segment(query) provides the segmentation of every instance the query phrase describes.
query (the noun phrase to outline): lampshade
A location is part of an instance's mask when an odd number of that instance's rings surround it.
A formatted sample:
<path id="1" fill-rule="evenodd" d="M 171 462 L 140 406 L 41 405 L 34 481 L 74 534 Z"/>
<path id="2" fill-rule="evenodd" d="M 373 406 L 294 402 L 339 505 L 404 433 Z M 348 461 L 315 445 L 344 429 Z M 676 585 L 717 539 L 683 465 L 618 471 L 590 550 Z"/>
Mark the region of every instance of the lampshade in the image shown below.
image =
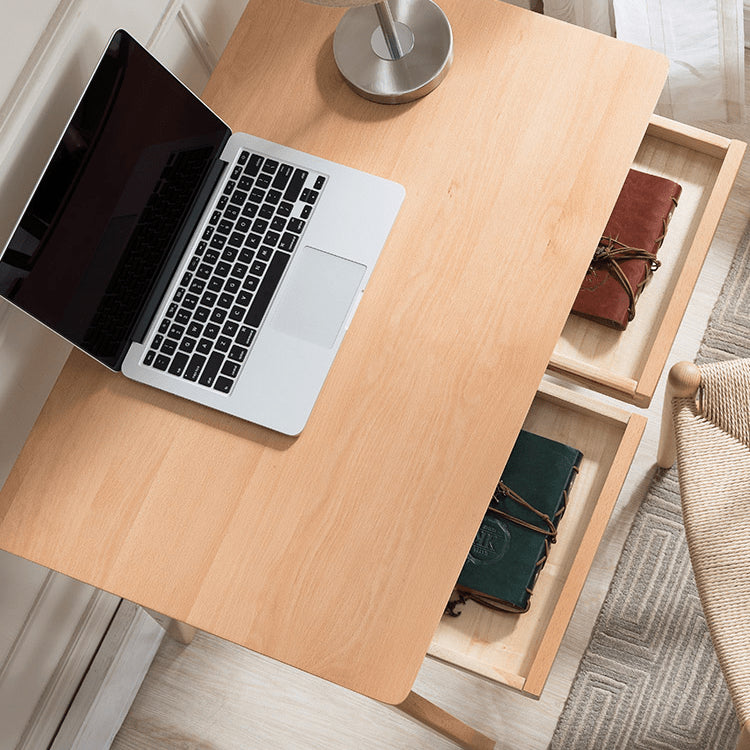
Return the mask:
<path id="1" fill-rule="evenodd" d="M 445 14 L 432 0 L 304 0 L 312 4 L 333 7 L 351 6 L 338 25 L 333 39 L 334 58 L 341 73 L 353 89 L 362 96 L 377 102 L 394 104 L 411 101 L 429 93 L 443 80 L 452 62 L 453 50 L 452 30 Z"/>

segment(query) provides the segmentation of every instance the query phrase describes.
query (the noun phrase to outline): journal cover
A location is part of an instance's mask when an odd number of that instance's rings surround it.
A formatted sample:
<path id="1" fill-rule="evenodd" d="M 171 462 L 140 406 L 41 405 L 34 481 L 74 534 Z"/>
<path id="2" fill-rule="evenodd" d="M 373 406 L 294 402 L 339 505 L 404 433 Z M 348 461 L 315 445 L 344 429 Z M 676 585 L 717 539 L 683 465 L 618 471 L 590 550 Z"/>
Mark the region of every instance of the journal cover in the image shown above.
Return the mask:
<path id="1" fill-rule="evenodd" d="M 583 453 L 576 449 L 559 442 L 522 430 L 515 444 L 458 580 L 457 591 L 490 606 L 516 612 L 526 611 L 536 578 L 546 559 L 550 545 L 555 541 L 557 525 L 565 509 L 568 491 L 578 470 Z"/>
<path id="2" fill-rule="evenodd" d="M 629 172 L 572 309 L 573 313 L 623 331 L 635 314 L 635 304 L 648 279 L 660 263 L 655 257 L 663 241 L 669 221 L 681 193 L 681 186 L 677 183 L 661 177 L 631 169 Z"/>

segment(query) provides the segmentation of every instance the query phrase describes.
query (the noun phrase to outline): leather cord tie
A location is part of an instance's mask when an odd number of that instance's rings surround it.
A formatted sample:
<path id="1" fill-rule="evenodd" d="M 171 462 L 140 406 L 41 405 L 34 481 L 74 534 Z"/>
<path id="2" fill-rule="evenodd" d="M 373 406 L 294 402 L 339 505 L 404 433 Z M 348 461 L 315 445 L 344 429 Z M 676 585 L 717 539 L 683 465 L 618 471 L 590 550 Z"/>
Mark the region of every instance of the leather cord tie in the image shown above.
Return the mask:
<path id="1" fill-rule="evenodd" d="M 643 249 L 630 247 L 622 243 L 615 238 L 603 235 L 591 261 L 589 272 L 596 273 L 602 266 L 619 282 L 629 297 L 628 314 L 628 320 L 632 321 L 635 315 L 635 301 L 652 275 L 661 265 L 655 254 Z M 630 260 L 641 260 L 646 261 L 646 274 L 642 282 L 634 289 L 619 263 Z M 663 240 L 663 233 L 657 242 L 657 250 Z"/>

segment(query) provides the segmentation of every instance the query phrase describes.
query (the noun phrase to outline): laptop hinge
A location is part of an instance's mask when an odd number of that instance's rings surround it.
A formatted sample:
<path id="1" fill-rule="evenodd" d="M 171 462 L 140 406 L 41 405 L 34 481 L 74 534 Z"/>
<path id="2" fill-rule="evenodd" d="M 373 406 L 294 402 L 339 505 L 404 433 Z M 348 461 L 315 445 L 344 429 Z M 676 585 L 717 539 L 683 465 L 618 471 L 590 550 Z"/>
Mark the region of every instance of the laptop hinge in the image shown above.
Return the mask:
<path id="1" fill-rule="evenodd" d="M 163 268 L 155 281 L 153 288 L 133 330 L 132 342 L 142 343 L 154 316 L 171 281 L 175 271 L 182 259 L 198 223 L 227 163 L 217 158 L 205 177 L 204 183 L 197 196 Z M 117 369 L 121 369 L 122 361 L 119 361 Z M 123 355 L 122 360 L 126 357 L 127 350 Z M 221 153 L 223 147 L 218 150 Z"/>

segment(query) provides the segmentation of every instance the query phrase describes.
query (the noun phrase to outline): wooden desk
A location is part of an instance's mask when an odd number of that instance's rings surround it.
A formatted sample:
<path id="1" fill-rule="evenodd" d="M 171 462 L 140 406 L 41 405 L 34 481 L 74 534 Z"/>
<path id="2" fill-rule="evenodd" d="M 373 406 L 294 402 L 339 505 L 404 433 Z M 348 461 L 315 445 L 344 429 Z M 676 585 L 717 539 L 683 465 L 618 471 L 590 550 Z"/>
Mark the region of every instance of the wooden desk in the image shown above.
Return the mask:
<path id="1" fill-rule="evenodd" d="M 667 65 L 661 56 L 491 0 L 442 0 L 455 35 L 455 63 L 444 83 L 426 98 L 406 106 L 377 105 L 355 96 L 342 81 L 332 59 L 332 34 L 341 12 L 290 0 L 251 2 L 205 92 L 205 99 L 235 130 L 243 130 L 396 180 L 406 187 L 406 200 L 311 418 L 300 438 L 287 438 L 113 375 L 78 352 L 71 356 L 0 496 L 0 547 L 381 701 L 397 704 L 408 694 L 507 456 L 528 409 L 665 78 Z"/>

